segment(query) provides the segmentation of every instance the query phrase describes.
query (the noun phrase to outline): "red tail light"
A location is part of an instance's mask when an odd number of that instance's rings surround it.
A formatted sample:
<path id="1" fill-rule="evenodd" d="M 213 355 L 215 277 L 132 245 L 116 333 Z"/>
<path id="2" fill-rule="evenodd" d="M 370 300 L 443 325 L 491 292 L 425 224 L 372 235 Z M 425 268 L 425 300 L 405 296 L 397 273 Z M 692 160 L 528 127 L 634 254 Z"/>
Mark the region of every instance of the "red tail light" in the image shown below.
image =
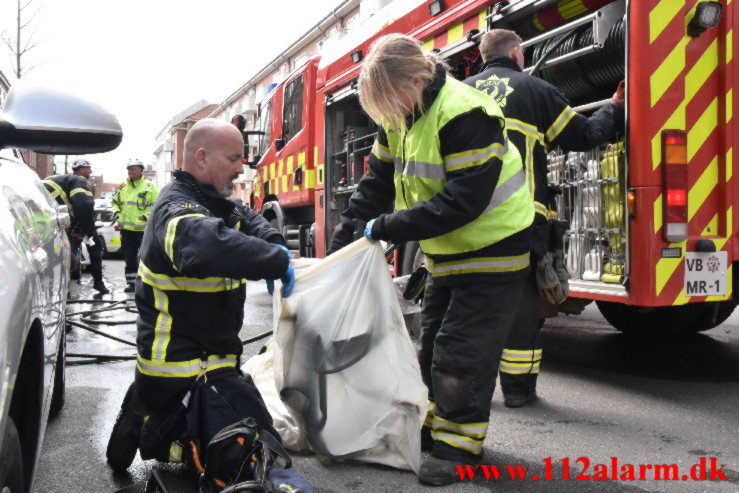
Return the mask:
<path id="1" fill-rule="evenodd" d="M 687 132 L 679 130 L 663 130 L 662 135 L 663 200 L 664 205 L 663 214 L 663 235 L 665 240 L 672 243 L 681 242 L 687 240 L 688 220 L 688 180 L 687 157 Z"/>
<path id="2" fill-rule="evenodd" d="M 115 232 L 116 231 L 119 231 L 120 229 L 118 224 L 117 223 L 114 227 Z"/>

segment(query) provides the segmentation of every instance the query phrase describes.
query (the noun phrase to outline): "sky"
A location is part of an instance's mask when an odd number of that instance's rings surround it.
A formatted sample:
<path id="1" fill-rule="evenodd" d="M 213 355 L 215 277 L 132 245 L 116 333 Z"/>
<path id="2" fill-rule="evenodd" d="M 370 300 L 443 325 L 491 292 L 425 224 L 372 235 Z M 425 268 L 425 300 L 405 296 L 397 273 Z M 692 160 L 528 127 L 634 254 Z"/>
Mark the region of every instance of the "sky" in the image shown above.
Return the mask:
<path id="1" fill-rule="evenodd" d="M 103 174 L 106 182 L 117 182 L 125 179 L 127 159 L 138 158 L 147 164 L 152 163 L 156 135 L 175 115 L 202 99 L 219 104 L 340 4 L 342 0 L 209 0 L 129 0 L 121 3 L 104 0 L 31 0 L 28 13 L 41 9 L 32 22 L 39 43 L 27 56 L 27 64 L 39 66 L 21 78 L 36 84 L 42 84 L 78 94 L 103 105 L 117 116 L 123 128 L 123 140 L 119 148 L 108 153 L 89 156 L 95 174 Z M 0 31 L 7 30 L 14 36 L 15 0 L 0 0 Z M 0 68 L 12 82 L 14 78 L 8 48 L 0 44 Z"/>

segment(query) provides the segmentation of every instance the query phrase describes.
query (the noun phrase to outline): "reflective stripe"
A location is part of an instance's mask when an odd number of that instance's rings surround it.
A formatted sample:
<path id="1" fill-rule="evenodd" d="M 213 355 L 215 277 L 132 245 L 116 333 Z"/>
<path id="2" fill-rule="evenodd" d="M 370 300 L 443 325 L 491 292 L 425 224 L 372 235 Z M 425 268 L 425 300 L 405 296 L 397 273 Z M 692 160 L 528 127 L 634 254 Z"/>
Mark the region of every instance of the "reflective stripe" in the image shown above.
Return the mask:
<path id="1" fill-rule="evenodd" d="M 478 273 L 509 272 L 522 270 L 528 267 L 529 263 L 530 254 L 526 253 L 518 256 L 504 257 L 482 257 L 456 261 L 444 262 L 436 264 L 427 257 L 427 267 L 432 274 L 437 277 L 441 276 L 465 274 Z"/>
<path id="2" fill-rule="evenodd" d="M 72 197 L 79 193 L 83 193 L 91 197 L 94 195 L 89 190 L 82 188 L 76 188 L 71 191 L 69 196 Z"/>
<path id="3" fill-rule="evenodd" d="M 529 361 L 540 360 L 542 356 L 542 349 L 532 350 L 516 350 L 504 349 L 501 358 L 511 362 L 516 361 Z"/>
<path id="4" fill-rule="evenodd" d="M 146 226 L 146 224 L 139 224 L 131 222 L 120 222 L 118 223 L 120 228 L 132 230 L 137 231 L 144 231 Z"/>
<path id="5" fill-rule="evenodd" d="M 151 352 L 153 360 L 161 362 L 165 361 L 166 350 L 171 338 L 172 317 L 169 313 L 169 299 L 165 292 L 153 287 L 154 306 L 159 312 L 154 329 L 154 338 Z"/>
<path id="6" fill-rule="evenodd" d="M 56 199 L 56 198 L 60 197 L 64 203 L 67 207 L 69 213 L 72 218 L 74 217 L 74 211 L 67 195 L 63 190 L 57 183 L 52 180 L 43 180 L 43 184 L 50 186 L 54 191 L 51 196 Z"/>
<path id="7" fill-rule="evenodd" d="M 164 274 L 158 274 L 153 272 L 142 262 L 140 262 L 138 274 L 141 278 L 143 282 L 157 289 L 165 291 L 183 291 L 207 293 L 226 291 L 236 289 L 245 283 L 245 279 L 239 280 L 228 278 L 208 277 L 210 278 L 180 277 L 171 277 Z"/>
<path id="8" fill-rule="evenodd" d="M 502 161 L 503 157 L 508 151 L 508 141 L 506 140 L 505 145 L 499 143 L 495 143 L 483 149 L 478 149 L 449 155 L 444 157 L 444 165 L 447 172 L 451 172 L 456 171 L 470 167 L 484 164 L 489 160 L 496 157 Z"/>
<path id="9" fill-rule="evenodd" d="M 440 431 L 432 431 L 432 438 L 437 441 L 441 441 L 451 446 L 471 453 L 477 455 L 481 454 L 483 445 L 483 441 L 457 435 Z"/>
<path id="10" fill-rule="evenodd" d="M 506 118 L 506 130 L 512 130 L 517 131 L 523 134 L 527 137 L 533 138 L 543 144 L 544 144 L 544 135 L 538 131 L 538 128 L 534 126 L 519 120 Z"/>
<path id="11" fill-rule="evenodd" d="M 546 142 L 550 143 L 557 137 L 570 121 L 576 114 L 576 113 L 571 107 L 567 106 L 558 117 L 545 133 Z"/>
<path id="12" fill-rule="evenodd" d="M 173 246 L 176 234 L 177 225 L 183 218 L 190 217 L 205 217 L 204 214 L 193 213 L 195 214 L 186 214 L 178 216 L 170 220 L 167 226 L 164 242 L 164 247 L 165 253 L 169 258 L 172 263 L 173 268 L 179 272 L 178 268 L 175 264 Z"/>
<path id="13" fill-rule="evenodd" d="M 142 374 L 150 376 L 168 377 L 183 378 L 196 376 L 201 370 L 201 359 L 195 359 L 187 361 L 157 362 L 149 360 L 137 355 L 137 368 Z M 233 354 L 228 354 L 224 357 L 214 355 L 208 356 L 206 372 L 229 367 L 236 367 L 238 364 L 238 356 Z"/>
<path id="14" fill-rule="evenodd" d="M 540 371 L 540 362 L 538 361 L 534 363 L 526 363 L 522 364 L 510 363 L 501 362 L 499 366 L 499 371 L 504 373 L 513 374 L 538 374 Z"/>
<path id="15" fill-rule="evenodd" d="M 382 146 L 379 142 L 375 141 L 372 151 L 378 159 L 387 162 L 393 162 L 393 157 L 390 152 L 388 147 Z"/>
<path id="16" fill-rule="evenodd" d="M 483 439 L 485 438 L 488 426 L 488 422 L 468 423 L 455 423 L 444 419 L 438 416 L 435 416 L 433 422 L 433 431 L 444 431 L 472 438 Z"/>
<path id="17" fill-rule="evenodd" d="M 169 462 L 176 463 L 182 462 L 182 445 L 177 442 L 172 442 L 169 453 Z"/>
<path id="18" fill-rule="evenodd" d="M 435 417 L 436 406 L 435 402 L 429 400 L 428 402 L 429 406 L 425 420 L 423 426 L 425 426 L 431 428 L 433 425 L 434 415 Z"/>
<path id="19" fill-rule="evenodd" d="M 505 182 L 495 188 L 490 202 L 481 215 L 490 211 L 503 203 L 516 193 L 520 189 L 526 185 L 525 174 L 523 168 L 522 168 L 513 175 Z"/>
<path id="20" fill-rule="evenodd" d="M 548 218 L 549 217 L 549 213 L 548 209 L 544 205 L 539 202 L 534 201 L 534 206 L 535 212 L 543 215 Z"/>
<path id="21" fill-rule="evenodd" d="M 394 161 L 395 165 L 395 170 L 405 176 L 410 176 L 418 178 L 442 180 L 446 178 L 446 172 L 443 164 L 438 164 L 415 161 L 409 161 L 404 163 L 401 158 L 396 157 Z"/>
<path id="22" fill-rule="evenodd" d="M 128 201 L 124 203 L 125 205 L 134 206 L 138 206 L 140 205 L 139 202 L 135 201 Z M 145 206 L 144 209 L 146 208 Z"/>

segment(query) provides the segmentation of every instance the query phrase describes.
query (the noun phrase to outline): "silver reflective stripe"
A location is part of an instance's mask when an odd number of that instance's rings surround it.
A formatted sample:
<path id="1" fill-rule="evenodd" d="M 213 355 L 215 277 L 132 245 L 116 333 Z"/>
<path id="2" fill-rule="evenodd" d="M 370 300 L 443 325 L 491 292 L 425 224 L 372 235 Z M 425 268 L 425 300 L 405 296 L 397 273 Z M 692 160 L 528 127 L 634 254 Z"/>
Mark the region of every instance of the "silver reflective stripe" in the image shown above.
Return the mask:
<path id="1" fill-rule="evenodd" d="M 477 455 L 481 453 L 483 444 L 483 440 L 478 440 L 440 431 L 432 431 L 432 436 L 434 440 L 442 441 L 451 446 L 471 453 Z"/>
<path id="2" fill-rule="evenodd" d="M 395 157 L 394 162 L 396 171 L 401 173 L 405 176 L 412 176 L 417 178 L 432 179 L 437 179 L 441 180 L 446 178 L 446 171 L 443 165 L 416 161 L 410 161 L 403 163 L 402 159 Z"/>
<path id="3" fill-rule="evenodd" d="M 238 288 L 244 283 L 240 280 L 236 280 L 227 278 L 205 278 L 177 277 L 177 278 L 161 275 L 155 275 L 141 262 L 138 274 L 142 279 L 142 281 L 156 289 L 163 290 L 173 290 L 203 292 L 211 292 L 224 291 Z"/>
<path id="4" fill-rule="evenodd" d="M 178 463 L 182 461 L 182 445 L 177 442 L 173 442 L 170 447 L 169 462 Z"/>
<path id="5" fill-rule="evenodd" d="M 528 363 L 524 364 L 513 364 L 509 363 L 501 362 L 499 366 L 499 370 L 504 373 L 515 374 L 539 373 L 540 367 L 540 363 L 536 362 L 532 364 Z"/>
<path id="6" fill-rule="evenodd" d="M 144 230 L 146 225 L 144 224 L 139 224 L 131 222 L 119 222 L 119 227 L 142 231 Z"/>
<path id="7" fill-rule="evenodd" d="M 519 132 L 538 141 L 543 143 L 543 134 L 540 133 L 536 127 L 529 125 L 517 120 L 506 119 L 506 130 L 514 130 Z"/>
<path id="8" fill-rule="evenodd" d="M 501 358 L 511 362 L 529 362 L 537 359 L 541 359 L 542 354 L 542 350 L 512 350 L 504 349 Z"/>
<path id="9" fill-rule="evenodd" d="M 70 217 L 74 218 L 74 211 L 72 206 L 67 195 L 63 190 L 57 183 L 52 180 L 43 180 L 43 183 L 48 185 L 53 188 L 57 195 L 53 196 L 55 199 L 59 196 L 67 207 Z"/>
<path id="10" fill-rule="evenodd" d="M 378 158 L 388 161 L 392 161 L 393 157 L 389 152 L 384 149 L 376 142 L 374 146 L 373 150 Z"/>
<path id="11" fill-rule="evenodd" d="M 565 108 L 552 125 L 547 131 L 545 135 L 547 142 L 552 142 L 559 134 L 569 122 L 576 113 L 570 106 Z"/>
<path id="12" fill-rule="evenodd" d="M 155 334 L 152 352 L 152 359 L 156 361 L 164 361 L 165 357 L 166 346 L 169 341 L 169 332 L 171 328 L 171 317 L 168 312 L 168 296 L 162 291 L 153 287 L 153 293 L 155 300 L 155 307 L 159 312 L 155 325 Z"/>
<path id="13" fill-rule="evenodd" d="M 444 165 L 447 171 L 454 171 L 454 169 L 449 169 L 459 167 L 464 164 L 478 162 L 482 164 L 486 162 L 493 157 L 497 157 L 502 160 L 504 155 L 508 152 L 508 141 L 506 140 L 505 145 L 497 144 L 492 145 L 491 148 L 475 154 L 462 156 L 444 161 Z"/>
<path id="14" fill-rule="evenodd" d="M 139 204 L 138 202 L 134 201 L 129 201 L 124 203 L 126 204 L 124 205 L 134 206 L 138 206 Z"/>
<path id="15" fill-rule="evenodd" d="M 494 191 L 490 203 L 481 215 L 490 211 L 503 203 L 517 192 L 522 187 L 526 184 L 525 174 L 522 167 L 517 173 L 509 177 L 507 181 L 497 187 Z"/>
<path id="16" fill-rule="evenodd" d="M 528 254 L 521 258 L 517 258 L 506 260 L 495 260 L 485 261 L 467 262 L 440 266 L 436 266 L 433 271 L 434 276 L 451 271 L 466 271 L 479 269 L 483 269 L 487 271 L 511 271 L 517 268 L 522 269 L 529 265 L 529 258 Z"/>
<path id="17" fill-rule="evenodd" d="M 488 427 L 488 422 L 461 424 L 451 422 L 437 416 L 435 416 L 433 422 L 433 430 L 438 431 L 445 431 L 473 438 L 484 438 Z"/>
<path id="18" fill-rule="evenodd" d="M 161 376 L 184 377 L 197 375 L 201 370 L 201 360 L 192 360 L 184 362 L 166 362 L 158 363 L 146 360 L 139 356 L 137 357 L 137 366 L 143 373 L 154 374 L 158 374 Z M 207 361 L 207 371 L 213 370 L 228 366 L 236 366 L 238 362 L 236 357 L 209 357 Z"/>

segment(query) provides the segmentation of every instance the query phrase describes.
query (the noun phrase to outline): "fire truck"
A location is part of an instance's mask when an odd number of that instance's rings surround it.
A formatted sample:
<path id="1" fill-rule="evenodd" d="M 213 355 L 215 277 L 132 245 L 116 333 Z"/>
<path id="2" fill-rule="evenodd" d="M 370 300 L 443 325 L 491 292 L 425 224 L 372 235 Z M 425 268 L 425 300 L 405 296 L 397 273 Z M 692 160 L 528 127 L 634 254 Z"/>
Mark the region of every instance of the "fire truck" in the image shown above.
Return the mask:
<path id="1" fill-rule="evenodd" d="M 572 299 L 595 301 L 606 320 L 623 332 L 677 333 L 707 330 L 723 322 L 736 307 L 732 297 L 734 259 L 739 253 L 734 215 L 733 142 L 737 141 L 737 127 L 733 118 L 734 41 L 733 30 L 737 3 L 693 0 L 395 0 L 343 37 L 336 49 L 311 59 L 286 78 L 260 103 L 259 126 L 261 133 L 252 205 L 285 234 L 289 247 L 302 256 L 324 256 L 334 228 L 364 172 L 377 127 L 360 108 L 356 83 L 363 59 L 376 37 L 396 31 L 420 39 L 425 50 L 436 50 L 448 62 L 452 76 L 462 79 L 475 73 L 481 63 L 477 47 L 482 33 L 495 28 L 513 29 L 523 38 L 528 72 L 551 82 L 565 94 L 575 111 L 587 114 L 607 103 L 619 81 L 626 79 L 626 131 L 618 140 L 590 151 L 565 153 L 549 149 L 549 183 L 559 189 L 557 215 L 568 224 L 564 245 Z M 417 244 L 406 244 L 393 255 L 394 273 L 408 273 L 424 261 Z"/>

